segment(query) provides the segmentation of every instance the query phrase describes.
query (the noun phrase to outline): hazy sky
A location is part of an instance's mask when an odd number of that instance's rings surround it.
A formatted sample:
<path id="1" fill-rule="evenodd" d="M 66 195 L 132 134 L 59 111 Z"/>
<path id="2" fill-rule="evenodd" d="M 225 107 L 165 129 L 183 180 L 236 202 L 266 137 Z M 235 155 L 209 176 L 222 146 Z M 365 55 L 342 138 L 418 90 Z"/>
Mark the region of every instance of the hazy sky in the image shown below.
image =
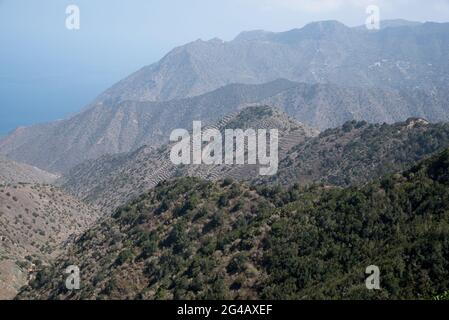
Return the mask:
<path id="1" fill-rule="evenodd" d="M 300 27 L 309 22 L 321 20 L 339 20 L 349 25 L 363 24 L 366 18 L 365 9 L 369 4 L 377 4 L 381 10 L 381 19 L 401 18 L 420 21 L 449 21 L 449 0 L 232 0 L 37 0 L 0 0 L 0 133 L 4 133 L 19 125 L 23 125 L 60 118 L 79 110 L 103 90 L 118 80 L 143 66 L 156 61 L 175 46 L 200 38 L 207 40 L 216 37 L 231 41 L 241 30 L 263 29 L 273 31 L 282 31 Z M 81 29 L 77 31 L 66 30 L 66 6 L 76 4 L 80 9 Z"/>

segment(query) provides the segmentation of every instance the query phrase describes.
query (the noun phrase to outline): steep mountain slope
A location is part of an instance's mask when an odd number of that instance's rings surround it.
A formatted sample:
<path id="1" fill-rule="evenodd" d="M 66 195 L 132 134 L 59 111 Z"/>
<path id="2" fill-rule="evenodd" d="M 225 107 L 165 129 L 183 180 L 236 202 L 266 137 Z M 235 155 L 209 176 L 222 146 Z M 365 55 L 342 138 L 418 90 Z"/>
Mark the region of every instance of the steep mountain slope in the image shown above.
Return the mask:
<path id="1" fill-rule="evenodd" d="M 290 151 L 287 156 L 280 161 L 278 173 L 273 176 L 262 179 L 257 179 L 256 183 L 278 183 L 288 185 L 295 183 L 303 185 L 312 183 L 321 183 L 342 186 L 348 186 L 362 184 L 390 173 L 406 169 L 425 157 L 449 147 L 449 123 L 432 124 L 422 119 L 411 118 L 404 122 L 389 125 L 371 124 L 353 121 L 347 123 L 341 127 L 324 131 L 317 137 L 296 145 Z"/>
<path id="2" fill-rule="evenodd" d="M 393 123 L 403 121 L 411 117 L 423 118 L 433 122 L 449 121 L 449 89 L 435 89 L 430 92 L 418 89 L 408 90 L 397 90 L 374 88 L 340 87 L 333 85 L 299 85 L 267 98 L 261 99 L 258 103 L 278 108 L 294 118 L 320 130 L 342 126 L 346 121 L 353 120 L 366 121 L 372 123 Z"/>
<path id="3" fill-rule="evenodd" d="M 182 127 L 194 117 L 213 123 L 242 104 L 250 103 L 274 105 L 300 121 L 320 129 L 337 126 L 350 119 L 385 122 L 403 121 L 409 117 L 422 117 L 432 121 L 444 121 L 449 119 L 447 86 L 449 71 L 449 24 L 440 23 L 410 24 L 399 23 L 399 27 L 394 27 L 395 23 L 377 32 L 347 27 L 335 21 L 310 23 L 301 29 L 278 33 L 260 31 L 243 33 L 230 43 L 215 39 L 210 41 L 197 41 L 175 49 L 157 63 L 144 68 L 115 85 L 100 96 L 83 112 L 67 120 L 18 129 L 0 141 L 0 153 L 16 161 L 27 163 L 52 172 L 63 173 L 85 160 L 98 158 L 102 155 L 133 151 L 144 145 L 158 145 L 167 141 L 167 133 L 174 128 Z M 226 88 L 194 100 L 178 100 L 188 97 L 200 95 L 233 83 L 260 84 L 280 78 L 309 83 L 332 83 L 340 86 L 369 87 L 367 92 L 350 92 L 314 94 L 309 98 L 293 93 L 269 99 L 289 87 L 284 83 L 249 89 Z M 167 103 L 139 103 L 139 101 L 174 100 Z M 379 93 L 375 87 L 385 88 Z M 337 104 L 328 104 L 335 99 Z"/>
<path id="4" fill-rule="evenodd" d="M 20 182 L 25 183 L 37 183 L 48 184 L 54 182 L 58 177 L 58 176 L 44 171 L 35 167 L 30 166 L 25 164 L 18 163 L 10 160 L 0 155 L 0 183 L 16 183 Z"/>
<path id="5" fill-rule="evenodd" d="M 143 147 L 134 152 L 112 156 L 108 155 L 93 161 L 88 161 L 76 167 L 72 170 L 59 181 L 63 188 L 72 194 L 107 211 L 111 210 L 151 188 L 161 181 L 181 176 L 195 176 L 214 180 L 226 176 L 244 179 L 251 179 L 259 174 L 257 165 L 174 165 L 170 159 L 170 154 L 173 143 L 156 148 Z M 226 116 L 215 125 L 203 128 L 216 128 L 223 133 L 225 129 L 239 128 L 245 130 L 250 127 L 255 130 L 262 129 L 277 129 L 279 133 L 279 153 L 281 157 L 294 145 L 309 137 L 318 135 L 317 131 L 309 128 L 299 123 L 276 110 L 268 107 L 249 107 L 239 112 Z"/>
<path id="6" fill-rule="evenodd" d="M 144 147 L 132 153 L 103 157 L 94 161 L 88 161 L 76 167 L 59 181 L 66 191 L 107 211 L 111 210 L 150 188 L 154 187 L 158 182 L 178 177 L 193 176 L 211 180 L 222 179 L 226 177 L 249 181 L 258 184 L 278 184 L 291 185 L 295 183 L 302 185 L 317 183 L 341 186 L 362 184 L 390 173 L 406 169 L 422 159 L 449 146 L 449 124 L 433 124 L 421 119 L 410 119 L 405 122 L 391 125 L 369 124 L 365 122 L 347 122 L 344 126 L 334 129 L 328 129 L 317 137 L 312 137 L 317 134 L 297 124 L 298 130 L 292 130 L 292 121 L 274 109 L 266 107 L 248 107 L 235 116 L 228 117 L 218 126 L 221 130 L 234 127 L 249 128 L 283 128 L 279 143 L 279 167 L 276 175 L 263 177 L 259 175 L 258 167 L 251 165 L 240 166 L 236 165 L 173 165 L 170 160 L 171 144 L 157 148 Z M 273 110 L 273 114 L 267 113 L 258 119 L 257 114 L 265 110 Z"/>
<path id="7" fill-rule="evenodd" d="M 64 172 L 85 160 L 94 159 L 106 154 L 112 154 L 133 151 L 144 145 L 160 145 L 168 142 L 171 131 L 176 128 L 191 128 L 193 120 L 200 120 L 205 124 L 213 124 L 222 117 L 239 109 L 242 104 L 255 102 L 262 98 L 268 97 L 295 85 L 288 81 L 280 80 L 259 86 L 252 86 L 232 85 L 199 97 L 178 100 L 161 103 L 141 103 L 133 101 L 127 101 L 120 103 L 100 103 L 69 119 L 25 128 L 19 128 L 5 138 L 0 141 L 0 153 L 8 155 L 12 159 L 32 164 L 53 172 Z"/>
<path id="8" fill-rule="evenodd" d="M 434 90 L 430 92 L 416 89 L 412 90 L 399 90 L 372 88 L 345 88 L 330 84 L 298 84 L 283 79 L 260 85 L 229 85 L 201 96 L 185 99 L 161 102 L 147 102 L 127 101 L 116 103 L 98 104 L 69 119 L 56 122 L 18 129 L 0 141 L 0 152 L 17 161 L 28 163 L 53 172 L 65 172 L 84 161 L 106 155 L 133 151 L 144 145 L 157 146 L 167 143 L 172 130 L 176 128 L 191 128 L 192 120 L 200 120 L 205 124 L 212 124 L 229 114 L 251 105 L 268 105 L 276 107 L 303 123 L 321 129 L 339 126 L 349 120 L 365 120 L 371 122 L 386 122 L 391 123 L 404 120 L 410 117 L 419 117 L 434 121 L 449 121 L 449 89 Z"/>
<path id="9" fill-rule="evenodd" d="M 334 189 L 317 188 L 303 189 L 295 187 L 288 189 L 266 187 L 259 189 L 250 188 L 246 185 L 227 181 L 213 183 L 190 178 L 164 183 L 120 209 L 109 219 L 85 233 L 50 267 L 42 269 L 34 281 L 18 295 L 19 299 L 300 299 L 426 299 L 447 291 L 449 287 L 449 223 L 449 149 L 402 174 L 398 173 L 379 182 L 368 184 L 362 188 Z M 64 287 L 65 279 L 64 268 L 68 265 L 81 265 L 81 290 L 68 292 Z M 369 291 L 365 286 L 365 269 L 372 264 L 381 269 L 381 289 Z"/>
<path id="10" fill-rule="evenodd" d="M 71 196 L 52 186 L 33 184 L 26 184 L 6 185 L 0 184 L 0 299 L 12 298 L 20 287 L 25 284 L 28 278 L 33 276 L 29 271 L 33 271 L 34 265 L 48 262 L 49 258 L 54 257 L 60 252 L 60 245 L 71 237 L 84 231 L 93 224 L 99 216 L 99 212 L 93 209 Z"/>
<path id="11" fill-rule="evenodd" d="M 294 81 L 312 83 L 336 83 L 347 86 L 404 87 L 430 89 L 436 86 L 447 86 L 449 70 L 449 23 L 400 24 L 396 28 L 392 22 L 388 27 L 376 32 L 358 28 L 350 28 L 336 21 L 323 21 L 309 24 L 302 28 L 279 33 L 259 31 L 245 32 L 232 41 L 224 42 L 218 39 L 207 41 L 199 40 L 174 49 L 157 63 L 143 68 L 115 85 L 99 97 L 96 101 L 151 100 L 169 100 L 202 94 L 231 83 L 263 83 L 279 78 L 284 78 Z"/>

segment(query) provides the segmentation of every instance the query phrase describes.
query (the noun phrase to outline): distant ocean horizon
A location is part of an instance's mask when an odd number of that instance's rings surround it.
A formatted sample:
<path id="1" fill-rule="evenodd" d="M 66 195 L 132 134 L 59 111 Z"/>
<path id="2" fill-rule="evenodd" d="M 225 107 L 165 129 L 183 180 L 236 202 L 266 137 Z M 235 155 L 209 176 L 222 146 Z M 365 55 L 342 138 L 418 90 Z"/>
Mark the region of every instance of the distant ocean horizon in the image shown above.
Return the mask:
<path id="1" fill-rule="evenodd" d="M 21 127 L 63 119 L 80 111 L 87 105 L 93 101 L 100 93 L 106 89 L 118 79 L 110 79 L 78 76 L 76 79 L 70 79 L 64 78 L 61 80 L 51 78 L 47 81 L 41 81 L 37 83 L 24 83 L 24 81 L 0 80 L 0 137 L 6 135 L 18 127 Z"/>

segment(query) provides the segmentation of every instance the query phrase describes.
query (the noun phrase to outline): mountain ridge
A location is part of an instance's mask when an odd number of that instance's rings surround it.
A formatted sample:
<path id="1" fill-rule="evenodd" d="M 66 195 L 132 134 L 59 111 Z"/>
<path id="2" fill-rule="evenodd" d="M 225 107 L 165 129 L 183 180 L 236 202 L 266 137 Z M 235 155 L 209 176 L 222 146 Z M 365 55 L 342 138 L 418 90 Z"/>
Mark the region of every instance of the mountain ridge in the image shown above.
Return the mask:
<path id="1" fill-rule="evenodd" d="M 51 172 L 66 172 L 83 161 L 97 158 L 106 154 L 113 154 L 133 151 L 144 145 L 158 146 L 167 142 L 171 131 L 177 128 L 190 128 L 193 120 L 201 120 L 205 125 L 210 124 L 229 114 L 249 106 L 268 105 L 279 109 L 303 123 L 321 130 L 331 127 L 337 127 L 349 120 L 364 120 L 370 122 L 383 122 L 392 123 L 405 120 L 410 117 L 422 117 L 432 122 L 449 120 L 449 89 L 434 90 L 430 92 L 423 90 L 406 90 L 371 88 L 343 87 L 333 84 L 305 84 L 279 79 L 262 85 L 240 84 L 231 84 L 200 96 L 176 100 L 155 102 L 141 101 L 126 101 L 108 104 L 98 104 L 66 120 L 59 121 L 20 129 L 0 141 L 0 153 L 16 161 L 27 163 Z"/>
<path id="2" fill-rule="evenodd" d="M 449 125 L 445 123 L 430 123 L 423 119 L 411 118 L 406 121 L 392 124 L 372 124 L 362 121 L 347 121 L 343 126 L 321 132 L 319 136 L 297 145 L 293 146 L 289 153 L 280 162 L 277 174 L 270 177 L 258 177 L 254 182 L 258 184 L 280 184 L 288 186 L 293 184 L 306 185 L 313 183 L 346 187 L 363 185 L 368 181 L 380 179 L 384 176 L 395 172 L 407 170 L 417 162 L 422 160 L 449 147 Z"/>
<path id="3" fill-rule="evenodd" d="M 264 83 L 280 77 L 299 82 L 328 82 L 349 85 L 359 85 L 396 87 L 401 83 L 409 87 L 420 86 L 430 88 L 435 84 L 443 85 L 447 63 L 443 63 L 448 56 L 444 45 L 437 48 L 437 41 L 448 42 L 446 35 L 449 23 L 424 23 L 419 25 L 399 23 L 402 27 L 390 27 L 374 32 L 361 32 L 335 21 L 313 22 L 301 28 L 279 33 L 263 32 L 264 37 L 253 36 L 241 41 L 242 37 L 226 42 L 195 41 L 174 49 L 157 63 L 143 68 L 104 92 L 97 100 L 117 99 L 122 100 L 138 98 L 144 100 L 165 100 L 202 94 L 232 82 L 245 83 Z M 366 68 L 376 62 L 378 58 L 393 60 L 387 69 L 374 73 Z M 404 60 L 409 65 L 407 75 L 403 72 L 396 74 L 400 69 L 393 63 Z M 422 60 L 421 53 L 426 53 L 432 63 L 440 64 L 441 69 L 427 67 L 427 61 Z M 431 44 L 434 48 L 420 46 L 421 41 L 435 39 Z M 427 78 L 431 85 L 424 83 L 422 78 Z M 355 63 L 359 68 L 357 73 L 353 68 Z M 413 55 L 409 49 L 420 54 Z M 237 51 L 241 52 L 240 56 L 235 55 Z M 322 69 L 316 66 L 321 63 Z"/>
<path id="4" fill-rule="evenodd" d="M 299 120 L 320 130 L 341 125 L 348 120 L 363 120 L 371 122 L 397 122 L 412 117 L 423 117 L 430 121 L 449 120 L 448 102 L 449 62 L 449 23 L 423 23 L 418 25 L 402 21 L 388 22 L 393 26 L 374 32 L 363 32 L 334 21 L 322 21 L 309 24 L 302 28 L 278 33 L 260 33 L 226 42 L 216 39 L 208 41 L 198 40 L 176 48 L 165 55 L 159 62 L 143 68 L 117 83 L 100 95 L 88 108 L 67 120 L 18 129 L 6 137 L 0 139 L 0 153 L 16 161 L 26 163 L 51 172 L 62 173 L 84 161 L 104 155 L 132 151 L 145 144 L 158 145 L 172 128 L 183 127 L 190 119 L 190 113 L 205 117 L 211 123 L 247 103 L 265 104 L 284 109 Z M 316 105 L 297 95 L 269 99 L 263 90 L 280 78 L 312 85 L 334 86 L 339 104 L 335 107 L 329 106 L 333 93 L 328 93 L 326 106 Z M 233 83 L 242 83 L 248 85 L 260 85 L 259 100 L 240 93 L 230 93 L 226 111 L 221 109 L 222 96 L 209 100 L 211 111 L 198 104 L 227 86 Z M 293 99 L 302 109 L 294 110 L 287 99 Z M 170 108 L 175 112 L 172 116 L 163 111 Z M 195 110 L 189 110 L 190 104 L 195 104 Z"/>
<path id="5" fill-rule="evenodd" d="M 0 155 L 0 183 L 34 183 L 49 184 L 55 181 L 58 177 L 58 176 L 32 166 L 20 163 L 15 162 L 4 157 Z"/>
<path id="6" fill-rule="evenodd" d="M 157 148 L 145 146 L 133 152 L 115 155 L 111 155 L 83 163 L 73 169 L 66 175 L 61 178 L 58 182 L 66 191 L 85 201 L 94 205 L 104 211 L 110 212 L 116 207 L 123 204 L 134 196 L 154 187 L 161 181 L 173 179 L 179 176 L 194 176 L 216 180 L 224 175 L 246 177 L 250 178 L 258 173 L 258 165 L 174 165 L 170 158 L 170 151 L 174 143 L 169 143 Z M 235 113 L 229 114 L 215 124 L 203 127 L 203 130 L 210 128 L 215 128 L 222 132 L 226 129 L 231 129 L 236 126 L 243 130 L 250 128 L 255 130 L 264 129 L 277 129 L 279 133 L 279 152 L 281 156 L 288 151 L 293 142 L 298 143 L 302 141 L 307 137 L 316 136 L 318 132 L 288 117 L 277 110 L 267 107 L 249 107 Z"/>
<path id="7" fill-rule="evenodd" d="M 449 146 L 449 125 L 442 123 L 432 124 L 423 119 L 411 118 L 404 122 L 392 124 L 371 124 L 361 121 L 348 121 L 343 126 L 318 133 L 291 120 L 280 111 L 269 107 L 249 107 L 236 114 L 228 115 L 220 124 L 213 126 L 222 130 L 233 127 L 235 122 L 240 129 L 253 128 L 283 128 L 279 133 L 279 168 L 274 176 L 260 177 L 256 166 L 248 165 L 174 165 L 170 160 L 170 149 L 173 144 L 169 144 L 158 147 L 143 147 L 134 152 L 108 156 L 80 164 L 60 179 L 58 183 L 69 193 L 108 212 L 141 193 L 153 188 L 161 181 L 190 176 L 214 181 L 218 179 L 229 178 L 258 184 L 307 185 L 319 183 L 344 187 L 361 184 L 365 181 L 376 179 L 396 171 L 405 170 L 415 163 Z M 258 121 L 257 114 L 261 112 L 265 114 Z M 265 112 L 272 109 L 272 115 Z"/>

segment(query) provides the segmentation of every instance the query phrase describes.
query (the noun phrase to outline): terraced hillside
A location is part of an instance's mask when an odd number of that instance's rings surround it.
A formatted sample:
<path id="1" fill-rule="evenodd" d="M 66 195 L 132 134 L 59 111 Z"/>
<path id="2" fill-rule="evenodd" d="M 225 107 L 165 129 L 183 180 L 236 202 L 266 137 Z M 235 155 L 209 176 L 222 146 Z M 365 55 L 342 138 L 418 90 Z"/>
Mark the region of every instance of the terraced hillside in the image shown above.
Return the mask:
<path id="1" fill-rule="evenodd" d="M 135 152 L 113 156 L 106 156 L 94 161 L 87 162 L 77 167 L 59 181 L 65 190 L 78 197 L 106 211 L 110 211 L 132 199 L 136 196 L 157 185 L 160 181 L 172 179 L 182 176 L 194 176 L 213 180 L 222 178 L 226 176 L 249 180 L 258 175 L 259 165 L 175 165 L 170 161 L 171 143 L 158 148 L 144 147 Z M 223 132 L 227 128 L 237 128 L 270 129 L 274 128 L 279 130 L 279 152 L 282 157 L 293 144 L 303 141 L 308 137 L 315 136 L 318 132 L 299 123 L 276 110 L 268 107 L 250 107 L 239 112 L 226 116 L 215 125 L 203 128 L 215 128 Z"/>

